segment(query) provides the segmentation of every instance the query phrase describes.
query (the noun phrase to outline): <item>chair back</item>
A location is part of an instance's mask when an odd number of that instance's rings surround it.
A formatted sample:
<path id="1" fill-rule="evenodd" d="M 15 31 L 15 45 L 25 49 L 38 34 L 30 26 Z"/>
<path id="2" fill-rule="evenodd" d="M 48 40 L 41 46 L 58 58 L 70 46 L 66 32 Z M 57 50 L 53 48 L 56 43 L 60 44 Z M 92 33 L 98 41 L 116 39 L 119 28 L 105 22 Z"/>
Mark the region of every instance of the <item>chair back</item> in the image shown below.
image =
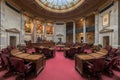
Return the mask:
<path id="1" fill-rule="evenodd" d="M 115 56 L 120 56 L 120 50 L 118 49 L 115 53 L 114 57 Z"/>
<path id="2" fill-rule="evenodd" d="M 120 65 L 120 56 L 117 56 L 113 58 L 114 62 L 114 65 Z"/>
<path id="3" fill-rule="evenodd" d="M 93 66 L 94 66 L 93 70 L 94 72 L 98 72 L 103 70 L 105 66 L 105 59 L 103 58 L 98 58 L 100 59 L 95 59 L 93 62 Z"/>
<path id="4" fill-rule="evenodd" d="M 11 65 L 10 60 L 10 56 L 7 54 L 1 54 L 1 58 L 3 61 L 5 66 L 10 67 Z"/>
<path id="5" fill-rule="evenodd" d="M 108 51 L 108 53 L 111 51 L 112 47 L 108 45 L 104 48 Z"/>
<path id="6" fill-rule="evenodd" d="M 76 53 L 76 49 L 74 48 L 70 48 L 70 54 L 75 54 Z"/>
<path id="7" fill-rule="evenodd" d="M 116 48 L 112 48 L 108 54 L 108 56 L 113 57 L 115 56 L 115 52 L 118 50 Z"/>
<path id="8" fill-rule="evenodd" d="M 47 48 L 43 48 L 42 52 L 45 54 L 48 54 L 49 53 L 49 49 Z"/>
<path id="9" fill-rule="evenodd" d="M 12 56 L 10 60 L 11 62 L 12 67 L 13 66 L 16 71 L 20 72 L 24 72 L 25 70 L 25 65 L 23 60 L 18 58 L 13 57 Z"/>

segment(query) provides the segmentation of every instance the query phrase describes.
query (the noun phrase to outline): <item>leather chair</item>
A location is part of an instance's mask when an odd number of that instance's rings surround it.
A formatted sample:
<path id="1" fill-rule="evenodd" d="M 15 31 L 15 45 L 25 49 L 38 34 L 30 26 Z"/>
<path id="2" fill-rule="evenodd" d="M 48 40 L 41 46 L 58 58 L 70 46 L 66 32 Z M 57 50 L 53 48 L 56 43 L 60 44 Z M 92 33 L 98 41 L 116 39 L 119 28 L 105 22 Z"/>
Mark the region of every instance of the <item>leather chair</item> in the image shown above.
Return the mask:
<path id="1" fill-rule="evenodd" d="M 54 56 L 50 53 L 49 48 L 44 48 L 43 47 L 42 52 L 45 56 L 47 59 L 52 57 Z"/>
<path id="2" fill-rule="evenodd" d="M 3 62 L 1 70 L 7 70 L 7 71 L 4 76 L 5 77 L 10 77 L 12 72 L 12 67 L 10 61 L 10 56 L 7 54 L 3 54 L 5 53 L 1 54 L 1 59 L 2 57 Z"/>
<path id="3" fill-rule="evenodd" d="M 108 44 L 105 48 L 108 52 L 108 54 L 111 50 L 113 48 L 109 45 Z"/>
<path id="4" fill-rule="evenodd" d="M 74 48 L 70 48 L 70 50 L 66 53 L 66 57 L 73 59 L 76 53 L 76 49 Z"/>
<path id="5" fill-rule="evenodd" d="M 81 48 L 82 47 L 78 47 L 78 52 L 76 53 L 80 54 Z"/>
<path id="6" fill-rule="evenodd" d="M 2 67 L 8 69 L 9 70 L 11 66 L 9 58 L 11 57 L 7 54 L 2 53 L 1 56 L 1 58 L 2 62 L 3 60 Z"/>
<path id="7" fill-rule="evenodd" d="M 115 56 L 115 52 L 118 50 L 116 48 L 112 48 L 108 54 L 108 57 L 112 57 L 111 58 Z"/>
<path id="8" fill-rule="evenodd" d="M 120 56 L 120 50 L 118 49 L 114 54 L 114 58 L 116 56 Z"/>
<path id="9" fill-rule="evenodd" d="M 51 57 L 55 57 L 55 50 L 49 50 L 49 52 L 51 55 Z"/>
<path id="10" fill-rule="evenodd" d="M 105 71 L 109 76 L 113 76 L 114 75 L 112 69 L 117 67 L 117 65 L 120 65 L 120 56 L 117 56 L 113 58 L 108 61 L 107 59 L 105 66 Z"/>
<path id="11" fill-rule="evenodd" d="M 42 53 L 42 49 L 37 47 L 35 47 L 36 53 Z"/>
<path id="12" fill-rule="evenodd" d="M 98 59 L 94 59 L 89 61 L 85 61 L 84 66 L 84 73 L 88 75 L 86 76 L 93 77 L 97 77 L 99 79 L 100 76 L 104 69 L 105 65 L 105 59 L 104 58 L 100 58 Z"/>
<path id="13" fill-rule="evenodd" d="M 16 72 L 20 73 L 20 77 L 21 75 L 24 79 L 25 78 L 27 73 L 28 73 L 33 69 L 32 64 L 32 62 L 30 62 L 26 64 L 25 65 L 24 60 L 14 57 L 11 57 L 10 59 L 11 65 L 13 69 L 14 72 Z"/>

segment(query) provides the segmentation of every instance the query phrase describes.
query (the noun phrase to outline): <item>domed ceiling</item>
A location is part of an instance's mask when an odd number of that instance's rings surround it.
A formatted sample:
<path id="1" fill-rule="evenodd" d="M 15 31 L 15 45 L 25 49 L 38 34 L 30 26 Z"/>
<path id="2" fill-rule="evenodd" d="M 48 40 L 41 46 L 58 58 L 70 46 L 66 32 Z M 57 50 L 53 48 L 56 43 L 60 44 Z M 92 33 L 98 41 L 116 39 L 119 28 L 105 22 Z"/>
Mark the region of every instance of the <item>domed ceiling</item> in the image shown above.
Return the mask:
<path id="1" fill-rule="evenodd" d="M 99 11 L 101 7 L 102 5 L 102 7 L 107 5 L 114 0 L 9 0 L 7 1 L 11 1 L 14 2 L 18 7 L 19 5 L 20 10 L 30 13 L 34 16 L 49 20 L 53 20 L 55 21 L 60 20 L 58 21 L 63 20 L 61 21 L 66 20 L 74 20 L 79 18 L 84 17 L 90 14 L 91 14 L 96 11 Z"/>
<path id="2" fill-rule="evenodd" d="M 35 1 L 39 3 L 38 4 L 44 8 L 44 9 L 57 13 L 63 13 L 73 10 L 79 6 L 85 1 L 83 0 L 37 0 Z"/>

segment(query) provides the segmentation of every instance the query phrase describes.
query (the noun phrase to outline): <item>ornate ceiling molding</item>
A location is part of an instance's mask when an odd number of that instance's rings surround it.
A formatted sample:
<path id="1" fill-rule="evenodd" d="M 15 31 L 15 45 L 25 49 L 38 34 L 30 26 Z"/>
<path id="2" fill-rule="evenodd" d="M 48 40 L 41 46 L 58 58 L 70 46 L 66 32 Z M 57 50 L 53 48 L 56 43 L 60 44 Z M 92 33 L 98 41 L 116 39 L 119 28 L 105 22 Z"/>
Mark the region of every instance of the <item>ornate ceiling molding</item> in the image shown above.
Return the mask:
<path id="1" fill-rule="evenodd" d="M 93 13 L 94 11 L 99 10 L 102 5 L 104 5 L 104 6 L 108 4 L 108 3 L 112 1 L 113 0 L 86 0 L 79 6 L 73 10 L 68 12 L 62 13 L 57 13 L 49 11 L 40 6 L 36 1 L 37 0 L 23 0 L 25 1 L 21 0 L 9 0 L 12 1 L 23 10 L 24 10 L 29 13 L 33 14 L 33 15 L 44 19 L 56 21 L 64 21 L 71 20 L 75 20 L 82 17 L 86 17 L 88 15 Z"/>

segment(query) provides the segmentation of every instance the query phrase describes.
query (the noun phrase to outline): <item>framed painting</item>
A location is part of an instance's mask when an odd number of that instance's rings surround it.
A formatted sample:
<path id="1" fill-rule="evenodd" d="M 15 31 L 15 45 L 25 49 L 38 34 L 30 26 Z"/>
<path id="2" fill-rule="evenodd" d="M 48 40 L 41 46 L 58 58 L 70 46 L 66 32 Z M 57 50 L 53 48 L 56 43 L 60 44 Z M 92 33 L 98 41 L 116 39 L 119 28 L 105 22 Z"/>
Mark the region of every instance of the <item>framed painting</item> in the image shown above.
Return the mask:
<path id="1" fill-rule="evenodd" d="M 27 22 L 26 20 L 25 24 L 25 28 L 24 26 L 25 33 L 31 33 L 31 27 L 30 22 Z"/>
<path id="2" fill-rule="evenodd" d="M 46 35 L 49 36 L 53 36 L 53 30 L 54 30 L 53 26 L 46 26 Z"/>
<path id="3" fill-rule="evenodd" d="M 102 23 L 103 27 L 108 27 L 110 23 L 110 17 L 108 12 L 107 14 L 103 15 L 103 22 Z"/>
<path id="4" fill-rule="evenodd" d="M 38 24 L 36 28 L 37 35 L 38 34 L 44 35 L 43 34 L 43 25 L 42 24 Z"/>

